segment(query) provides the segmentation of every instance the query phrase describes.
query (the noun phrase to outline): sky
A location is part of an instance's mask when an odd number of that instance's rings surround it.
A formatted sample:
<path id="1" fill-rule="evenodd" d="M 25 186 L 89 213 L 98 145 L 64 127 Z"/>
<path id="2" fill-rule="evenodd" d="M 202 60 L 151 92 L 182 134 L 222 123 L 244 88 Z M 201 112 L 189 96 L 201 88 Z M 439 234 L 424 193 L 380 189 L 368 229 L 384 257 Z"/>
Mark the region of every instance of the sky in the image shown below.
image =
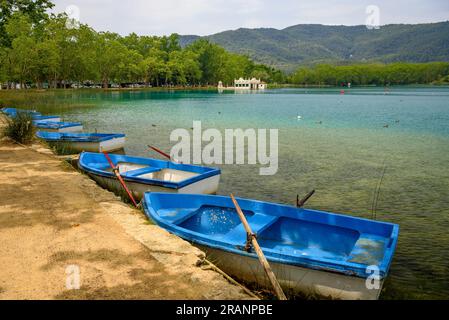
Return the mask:
<path id="1" fill-rule="evenodd" d="M 86 23 L 98 31 L 110 31 L 124 35 L 134 32 L 140 35 L 168 35 L 172 33 L 177 33 L 183 35 L 208 35 L 228 30 L 234 30 L 242 27 L 249 28 L 267 27 L 281 29 L 292 25 L 313 23 L 331 25 L 363 25 L 370 19 L 381 25 L 396 23 L 424 23 L 445 21 L 449 20 L 449 0 L 306 0 L 125 0 L 53 0 L 55 12 L 66 12 L 73 17 L 78 17 L 82 23 Z M 378 10 L 372 11 L 372 5 L 377 6 Z"/>

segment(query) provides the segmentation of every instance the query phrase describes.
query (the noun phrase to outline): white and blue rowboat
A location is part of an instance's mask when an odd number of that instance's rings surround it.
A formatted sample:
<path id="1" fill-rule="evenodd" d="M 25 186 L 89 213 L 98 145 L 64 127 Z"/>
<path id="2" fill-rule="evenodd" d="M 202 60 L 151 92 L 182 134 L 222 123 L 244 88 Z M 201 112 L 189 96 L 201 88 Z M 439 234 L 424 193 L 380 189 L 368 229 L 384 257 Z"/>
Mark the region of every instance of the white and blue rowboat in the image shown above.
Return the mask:
<path id="1" fill-rule="evenodd" d="M 25 110 L 13 108 L 4 108 L 0 110 L 7 115 L 12 118 L 16 117 L 18 113 L 27 113 L 31 115 L 33 121 L 58 122 L 61 122 L 61 117 L 59 116 L 46 116 L 41 114 L 41 113 L 31 110 Z"/>
<path id="2" fill-rule="evenodd" d="M 113 134 L 91 133 L 68 133 L 54 132 L 38 131 L 36 134 L 37 137 L 44 140 L 52 146 L 56 146 L 67 151 L 78 153 L 85 151 L 96 152 L 108 152 L 117 151 L 123 149 L 125 145 L 125 134 Z"/>
<path id="3" fill-rule="evenodd" d="M 237 199 L 254 233 L 279 282 L 287 294 L 298 293 L 335 299 L 356 300 L 373 300 L 378 299 L 384 280 L 387 276 L 394 255 L 399 233 L 398 225 L 325 212 L 245 199 Z M 237 279 L 263 287 L 270 288 L 270 283 L 253 249 L 246 251 L 247 235 L 230 197 L 157 193 L 145 193 L 143 206 L 147 216 L 164 229 L 194 244 L 207 253 L 210 260 L 217 264 L 220 268 Z"/>
<path id="4" fill-rule="evenodd" d="M 6 115 L 10 116 L 10 115 L 13 111 L 14 113 L 16 112 L 16 108 L 10 108 L 4 107 L 0 109 L 0 112 L 4 113 Z"/>
<path id="5" fill-rule="evenodd" d="M 42 116 L 41 113 L 31 110 L 25 110 L 14 108 L 2 108 L 0 111 L 12 118 L 17 116 L 17 113 L 21 112 L 30 114 L 34 117 L 38 116 Z"/>
<path id="6" fill-rule="evenodd" d="M 53 116 L 37 115 L 33 115 L 32 117 L 33 121 L 37 121 L 52 122 L 61 122 L 61 117 L 59 116 Z"/>
<path id="7" fill-rule="evenodd" d="M 110 158 L 119 171 L 128 188 L 139 201 L 145 192 L 164 192 L 190 194 L 215 194 L 218 190 L 221 172 L 219 169 L 200 166 L 181 164 L 175 163 L 168 161 L 114 154 L 110 154 Z M 122 187 L 116 178 L 104 154 L 92 153 L 81 153 L 78 164 L 79 168 L 85 172 L 90 176 L 100 185 L 109 190 L 117 193 L 121 193 Z"/>
<path id="8" fill-rule="evenodd" d="M 56 132 L 80 132 L 84 129 L 82 123 L 76 122 L 66 122 L 38 121 L 34 121 L 33 124 L 39 131 Z"/>

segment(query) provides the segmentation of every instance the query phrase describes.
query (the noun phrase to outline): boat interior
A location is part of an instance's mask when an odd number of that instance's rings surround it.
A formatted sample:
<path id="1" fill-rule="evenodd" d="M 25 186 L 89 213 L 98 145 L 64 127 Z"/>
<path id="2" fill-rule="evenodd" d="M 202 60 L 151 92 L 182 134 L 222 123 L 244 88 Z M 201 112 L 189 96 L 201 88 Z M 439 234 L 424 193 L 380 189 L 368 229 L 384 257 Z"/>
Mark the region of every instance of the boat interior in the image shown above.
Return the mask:
<path id="1" fill-rule="evenodd" d="M 299 209 L 292 207 L 278 206 L 261 203 L 253 203 L 243 200 L 238 200 L 253 231 L 257 236 L 259 244 L 268 255 L 280 254 L 295 257 L 328 259 L 370 265 L 379 265 L 383 259 L 386 251 L 393 243 L 391 236 L 393 229 L 380 224 L 368 227 L 355 223 L 351 224 L 351 217 L 339 216 L 315 211 Z M 173 208 L 173 204 L 168 203 L 158 204 L 157 214 L 165 221 L 178 227 L 200 235 L 205 235 L 208 239 L 226 243 L 234 247 L 243 248 L 246 243 L 246 233 L 232 202 L 225 205 L 201 204 L 197 207 L 181 209 Z"/>
<path id="2" fill-rule="evenodd" d="M 33 124 L 34 125 L 38 127 L 47 128 L 59 128 L 67 126 L 82 126 L 82 124 L 81 123 L 73 122 L 62 122 L 44 121 L 34 121 Z"/>
<path id="3" fill-rule="evenodd" d="M 37 136 L 43 139 L 57 141 L 93 142 L 100 142 L 105 140 L 112 139 L 120 135 L 116 134 L 93 133 L 89 133 L 58 132 L 38 131 Z"/>
<path id="4" fill-rule="evenodd" d="M 134 177 L 146 179 L 165 181 L 170 182 L 177 183 L 191 178 L 199 175 L 199 173 L 168 168 L 153 167 L 153 166 L 138 164 L 126 162 L 118 162 L 116 165 L 118 168 L 121 175 L 125 177 Z M 105 171 L 112 172 L 112 170 L 109 165 L 107 168 L 104 168 Z"/>

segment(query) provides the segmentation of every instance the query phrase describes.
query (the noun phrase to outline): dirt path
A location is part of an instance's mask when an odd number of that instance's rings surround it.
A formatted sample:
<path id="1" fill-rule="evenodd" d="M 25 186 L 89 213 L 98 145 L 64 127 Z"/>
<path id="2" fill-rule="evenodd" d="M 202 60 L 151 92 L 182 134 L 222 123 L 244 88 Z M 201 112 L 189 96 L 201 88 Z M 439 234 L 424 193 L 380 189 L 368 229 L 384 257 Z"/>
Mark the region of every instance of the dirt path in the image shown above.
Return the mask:
<path id="1" fill-rule="evenodd" d="M 130 208 L 122 203 L 112 194 L 100 188 L 88 178 L 54 157 L 25 148 L 3 139 L 0 144 L 0 299 L 190 299 L 248 299 L 241 289 L 231 284 L 216 272 L 204 270 L 195 266 L 203 257 L 202 252 L 180 239 L 149 223 L 139 211 Z M 73 286 L 77 267 L 80 271 L 80 290 L 67 290 L 67 283 Z"/>

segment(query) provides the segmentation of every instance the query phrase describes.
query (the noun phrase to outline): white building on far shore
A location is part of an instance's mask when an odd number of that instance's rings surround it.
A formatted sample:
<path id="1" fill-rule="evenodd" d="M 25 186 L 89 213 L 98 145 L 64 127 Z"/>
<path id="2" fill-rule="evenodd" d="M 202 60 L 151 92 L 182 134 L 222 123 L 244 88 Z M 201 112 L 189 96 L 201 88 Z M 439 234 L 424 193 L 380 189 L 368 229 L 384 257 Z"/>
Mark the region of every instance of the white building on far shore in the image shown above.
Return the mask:
<path id="1" fill-rule="evenodd" d="M 234 86 L 232 87 L 224 87 L 221 81 L 219 82 L 218 89 L 223 90 L 264 90 L 267 88 L 267 84 L 259 79 L 254 78 L 250 79 L 239 78 L 239 79 L 234 80 Z"/>

